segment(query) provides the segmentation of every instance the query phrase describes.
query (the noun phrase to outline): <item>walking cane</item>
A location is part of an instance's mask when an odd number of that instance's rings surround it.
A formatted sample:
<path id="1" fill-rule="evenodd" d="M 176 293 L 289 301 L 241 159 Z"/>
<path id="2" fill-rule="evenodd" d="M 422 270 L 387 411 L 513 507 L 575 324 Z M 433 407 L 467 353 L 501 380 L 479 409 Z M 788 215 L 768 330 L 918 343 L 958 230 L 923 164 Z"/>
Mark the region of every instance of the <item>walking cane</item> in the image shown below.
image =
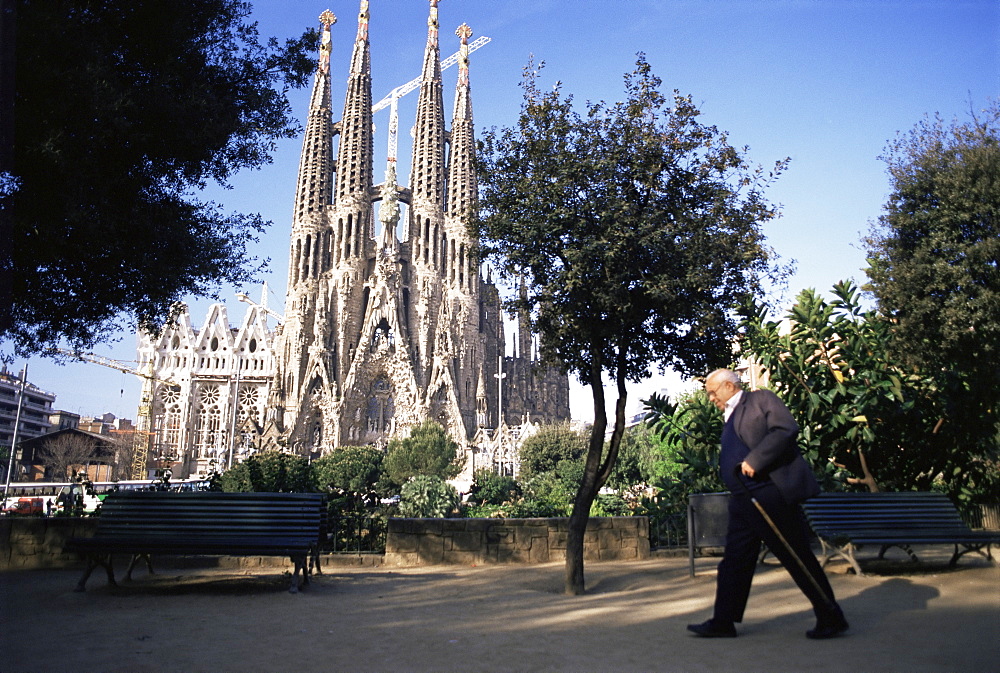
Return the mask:
<path id="1" fill-rule="evenodd" d="M 742 479 L 742 470 L 741 465 L 737 465 L 734 471 L 736 479 L 743 491 L 750 499 L 765 521 L 778 538 L 797 564 L 813 585 L 828 607 L 832 610 L 836 609 L 836 605 L 809 570 L 763 507 L 752 494 Z"/>

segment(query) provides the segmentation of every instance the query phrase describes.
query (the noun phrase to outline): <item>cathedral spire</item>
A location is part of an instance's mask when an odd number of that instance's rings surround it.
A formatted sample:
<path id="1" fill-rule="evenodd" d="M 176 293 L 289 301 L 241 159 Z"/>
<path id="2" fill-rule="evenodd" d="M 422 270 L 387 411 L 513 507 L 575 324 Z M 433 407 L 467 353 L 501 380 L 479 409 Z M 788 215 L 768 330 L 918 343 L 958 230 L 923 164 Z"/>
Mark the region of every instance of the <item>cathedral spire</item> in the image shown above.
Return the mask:
<path id="1" fill-rule="evenodd" d="M 319 20 L 322 26 L 320 52 L 310 103 L 299 168 L 293 219 L 293 227 L 309 223 L 326 206 L 332 202 L 331 182 L 333 129 L 331 117 L 329 62 L 331 37 L 330 28 L 337 20 L 334 14 L 327 9 L 320 15 Z"/>
<path id="2" fill-rule="evenodd" d="M 414 133 L 413 158 L 411 172 L 411 187 L 415 206 L 424 204 L 428 210 L 435 209 L 439 211 L 443 206 L 445 179 L 444 155 L 445 137 L 438 29 L 437 6 L 439 0 L 430 0 L 430 12 L 428 20 L 428 34 L 424 57 Z"/>
<path id="3" fill-rule="evenodd" d="M 361 0 L 357 35 L 353 50 L 341 125 L 341 133 L 337 165 L 336 198 L 338 202 L 345 199 L 352 202 L 344 206 L 357 211 L 356 216 L 362 217 L 361 204 L 369 201 L 371 184 L 373 151 L 370 52 L 368 37 L 368 0 Z M 356 230 L 367 230 L 367 221 L 355 221 Z M 352 254 L 359 254 L 361 249 L 352 246 Z"/>
<path id="4" fill-rule="evenodd" d="M 464 221 L 475 206 L 476 193 L 478 188 L 474 169 L 475 145 L 470 82 L 469 81 L 469 39 L 473 34 L 470 27 L 464 23 L 455 31 L 461 41 L 459 56 L 459 72 L 452 123 L 448 185 L 448 215 L 456 220 L 455 225 L 462 225 L 455 233 L 464 232 Z"/>

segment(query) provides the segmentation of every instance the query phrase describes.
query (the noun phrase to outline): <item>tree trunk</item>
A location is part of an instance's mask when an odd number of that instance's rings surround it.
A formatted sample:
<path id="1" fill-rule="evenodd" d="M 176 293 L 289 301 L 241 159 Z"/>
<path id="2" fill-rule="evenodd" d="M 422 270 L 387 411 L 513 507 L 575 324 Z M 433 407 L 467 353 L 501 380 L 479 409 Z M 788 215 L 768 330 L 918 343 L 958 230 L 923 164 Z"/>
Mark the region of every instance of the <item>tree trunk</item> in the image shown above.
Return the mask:
<path id="1" fill-rule="evenodd" d="M 584 473 L 569 520 L 566 550 L 565 581 L 564 593 L 568 595 L 581 595 L 585 593 L 584 561 L 584 540 L 591 507 L 598 493 L 613 469 L 624 430 L 627 393 L 622 366 L 617 366 L 618 397 L 616 407 L 615 424 L 607 456 L 602 460 L 607 419 L 601 372 L 604 366 L 597 357 L 592 366 L 590 383 L 594 400 L 594 418 Z"/>

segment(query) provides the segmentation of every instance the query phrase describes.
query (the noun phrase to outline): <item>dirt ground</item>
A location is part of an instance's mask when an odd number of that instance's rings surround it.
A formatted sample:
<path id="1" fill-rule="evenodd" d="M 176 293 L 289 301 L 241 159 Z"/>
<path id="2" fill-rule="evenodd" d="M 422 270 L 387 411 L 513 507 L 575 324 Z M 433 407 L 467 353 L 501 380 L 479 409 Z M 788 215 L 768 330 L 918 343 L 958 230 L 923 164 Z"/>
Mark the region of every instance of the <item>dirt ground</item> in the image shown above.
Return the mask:
<path id="1" fill-rule="evenodd" d="M 587 595 L 574 597 L 561 594 L 563 565 L 410 568 L 329 567 L 300 594 L 287 593 L 288 579 L 281 568 L 259 568 L 252 571 L 214 568 L 164 569 L 152 577 L 138 571 L 135 581 L 113 590 L 96 571 L 85 593 L 73 593 L 78 570 L 0 572 L 0 670 L 20 673 L 142 671 L 525 672 L 738 671 L 743 672 L 1000 672 L 1000 569 L 980 557 L 965 556 L 954 571 L 944 565 L 947 556 L 934 551 L 918 565 L 900 561 L 867 565 L 864 577 L 846 573 L 847 564 L 828 567 L 834 588 L 852 627 L 846 638 L 810 642 L 803 633 L 814 625 L 807 604 L 781 568 L 766 565 L 759 570 L 747 614 L 737 639 L 707 640 L 690 636 L 684 626 L 710 617 L 717 559 L 699 558 L 696 578 L 689 578 L 687 558 L 660 558 L 639 562 L 589 563 L 586 568 Z"/>

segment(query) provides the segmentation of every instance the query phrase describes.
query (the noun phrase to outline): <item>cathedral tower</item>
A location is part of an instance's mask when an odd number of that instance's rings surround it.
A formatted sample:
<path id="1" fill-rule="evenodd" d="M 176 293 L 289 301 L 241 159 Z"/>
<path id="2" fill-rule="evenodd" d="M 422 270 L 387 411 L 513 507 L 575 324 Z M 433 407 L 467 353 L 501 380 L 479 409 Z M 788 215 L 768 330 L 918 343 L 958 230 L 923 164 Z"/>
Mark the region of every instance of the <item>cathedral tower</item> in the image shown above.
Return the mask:
<path id="1" fill-rule="evenodd" d="M 445 61 L 459 64 L 450 131 L 446 127 L 437 0 L 430 0 L 421 76 L 392 92 L 419 90 L 408 187 L 397 185 L 395 146 L 397 116 L 395 104 L 389 122 L 390 144 L 381 185 L 374 180 L 375 165 L 372 94 L 368 0 L 361 0 L 340 121 L 333 121 L 331 57 L 333 14 L 326 10 L 320 17 L 322 39 L 307 116 L 292 213 L 287 292 L 283 317 L 267 309 L 265 296 L 248 312 L 241 328 L 231 326 L 224 306 L 213 305 L 200 331 L 195 329 L 187 312 L 158 338 L 141 336 L 139 354 L 143 367 L 150 366 L 159 380 L 154 392 L 155 455 L 175 457 L 178 477 L 205 472 L 263 449 L 281 448 L 312 457 L 345 445 L 382 445 L 428 419 L 437 420 L 466 451 L 475 446 L 477 467 L 491 466 L 512 475 L 516 469 L 516 442 L 526 424 L 569 420 L 568 377 L 538 363 L 529 321 L 519 321 L 512 355 L 505 355 L 505 323 L 499 293 L 489 274 L 483 277 L 465 224 L 478 205 L 469 56 L 472 31 L 465 23 L 458 28 L 458 53 Z M 269 329 L 267 316 L 280 319 L 277 330 Z"/>

